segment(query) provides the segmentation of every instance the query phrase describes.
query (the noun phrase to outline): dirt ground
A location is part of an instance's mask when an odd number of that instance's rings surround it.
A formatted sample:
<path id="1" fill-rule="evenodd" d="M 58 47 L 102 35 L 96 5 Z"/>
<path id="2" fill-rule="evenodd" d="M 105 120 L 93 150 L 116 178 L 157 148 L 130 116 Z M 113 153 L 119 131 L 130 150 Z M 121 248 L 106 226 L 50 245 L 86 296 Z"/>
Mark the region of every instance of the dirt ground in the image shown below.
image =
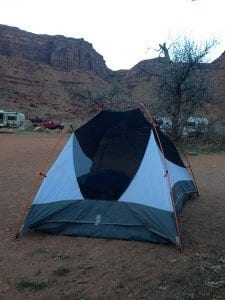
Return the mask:
<path id="1" fill-rule="evenodd" d="M 28 231 L 18 240 L 14 239 L 25 203 L 26 199 L 30 193 L 35 179 L 40 170 L 43 160 L 57 141 L 58 136 L 42 134 L 0 134 L 0 218 L 1 222 L 0 233 L 0 299 L 170 299 L 225 299 L 225 160 L 225 153 L 195 155 L 189 157 L 198 183 L 200 197 L 189 201 L 185 206 L 181 218 L 182 231 L 185 248 L 182 254 L 175 246 L 168 246 L 142 242 L 57 236 Z"/>

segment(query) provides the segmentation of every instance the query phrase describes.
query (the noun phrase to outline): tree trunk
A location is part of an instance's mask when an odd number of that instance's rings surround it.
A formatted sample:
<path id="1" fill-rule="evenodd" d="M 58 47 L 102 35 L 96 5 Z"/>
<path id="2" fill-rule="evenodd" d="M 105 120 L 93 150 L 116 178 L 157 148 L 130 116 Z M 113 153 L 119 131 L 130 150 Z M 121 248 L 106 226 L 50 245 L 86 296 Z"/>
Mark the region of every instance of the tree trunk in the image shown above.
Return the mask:
<path id="1" fill-rule="evenodd" d="M 178 114 L 174 116 L 173 115 L 172 124 L 171 132 L 172 140 L 175 141 L 176 141 L 178 137 L 179 129 L 179 114 Z"/>
<path id="2" fill-rule="evenodd" d="M 171 132 L 172 140 L 175 141 L 179 138 L 179 123 L 181 107 L 181 100 L 180 87 L 178 87 L 177 90 L 177 96 L 174 105 L 174 112 L 172 118 L 172 125 Z"/>

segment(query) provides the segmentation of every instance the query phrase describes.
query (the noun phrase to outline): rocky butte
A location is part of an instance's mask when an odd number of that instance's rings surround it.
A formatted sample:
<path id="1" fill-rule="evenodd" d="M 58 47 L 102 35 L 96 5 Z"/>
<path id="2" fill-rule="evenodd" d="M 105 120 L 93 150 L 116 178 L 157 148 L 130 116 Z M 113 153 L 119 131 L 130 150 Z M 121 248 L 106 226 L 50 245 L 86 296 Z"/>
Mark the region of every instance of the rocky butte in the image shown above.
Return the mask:
<path id="1" fill-rule="evenodd" d="M 59 119 L 73 119 L 77 116 L 89 106 L 94 105 L 86 99 L 76 96 L 78 90 L 98 90 L 102 91 L 110 87 L 113 82 L 119 83 L 127 92 L 127 97 L 131 99 L 137 99 L 148 100 L 154 98 L 149 88 L 155 79 L 155 74 L 162 68 L 165 63 L 164 58 L 159 58 L 151 59 L 140 62 L 129 70 L 112 71 L 106 65 L 103 56 L 96 52 L 91 44 L 82 39 L 69 38 L 59 35 L 54 36 L 33 34 L 14 27 L 4 25 L 0 25 L 0 109 L 22 111 L 26 113 L 28 117 L 53 117 Z M 223 55 L 210 65 L 215 66 L 215 73 L 221 87 L 224 86 L 225 70 L 225 60 Z M 219 65 L 219 71 L 217 71 Z"/>
<path id="2" fill-rule="evenodd" d="M 107 78 L 109 74 L 109 70 L 106 66 L 103 57 L 94 50 L 91 44 L 81 39 L 67 38 L 60 35 L 55 36 L 41 35 L 26 32 L 17 28 L 1 25 L 0 28 L 0 55 L 10 57 L 14 57 L 35 62 L 42 63 L 58 68 L 59 70 L 66 71 L 77 69 L 93 72 L 103 78 Z"/>

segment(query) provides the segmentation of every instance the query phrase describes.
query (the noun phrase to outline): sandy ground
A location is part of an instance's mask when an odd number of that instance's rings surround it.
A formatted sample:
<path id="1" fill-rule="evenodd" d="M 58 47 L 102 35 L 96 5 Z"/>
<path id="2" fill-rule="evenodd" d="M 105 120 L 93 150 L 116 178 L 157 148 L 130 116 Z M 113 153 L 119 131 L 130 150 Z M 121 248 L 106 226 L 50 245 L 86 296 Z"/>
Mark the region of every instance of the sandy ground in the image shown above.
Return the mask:
<path id="1" fill-rule="evenodd" d="M 0 299 L 225 299 L 225 160 L 225 154 L 214 154 L 189 156 L 194 170 L 199 188 L 200 197 L 189 201 L 184 208 L 181 218 L 182 230 L 185 249 L 181 255 L 175 246 L 166 246 L 142 242 L 83 238 L 56 236 L 34 232 L 26 232 L 19 240 L 14 239 L 26 199 L 30 193 L 35 179 L 47 154 L 56 142 L 58 136 L 35 134 L 6 135 L 0 134 L 0 218 L 1 222 L 0 235 Z"/>

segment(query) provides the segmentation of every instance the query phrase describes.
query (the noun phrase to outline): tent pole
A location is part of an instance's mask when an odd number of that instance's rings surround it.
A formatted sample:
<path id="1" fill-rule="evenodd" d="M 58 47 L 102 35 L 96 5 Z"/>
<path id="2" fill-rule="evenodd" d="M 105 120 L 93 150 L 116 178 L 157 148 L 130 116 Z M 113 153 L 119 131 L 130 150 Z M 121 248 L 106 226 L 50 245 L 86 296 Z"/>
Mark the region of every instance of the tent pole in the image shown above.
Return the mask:
<path id="1" fill-rule="evenodd" d="M 38 176 L 35 181 L 32 189 L 30 193 L 26 199 L 25 202 L 24 208 L 18 223 L 17 230 L 15 237 L 17 239 L 19 238 L 20 234 L 20 229 L 23 223 L 25 216 L 26 213 L 32 200 L 33 200 L 35 192 L 36 192 L 40 185 L 44 177 L 46 177 L 45 173 L 46 173 L 47 166 L 51 158 L 57 147 L 61 141 L 65 136 L 68 133 L 64 132 L 58 139 L 53 147 L 46 157 L 42 165 L 39 173 Z"/>
<path id="2" fill-rule="evenodd" d="M 199 190 L 197 184 L 196 179 L 194 174 L 189 160 L 185 152 L 181 146 L 180 148 L 185 159 L 187 163 L 188 164 L 186 168 L 188 169 L 192 176 L 196 190 L 196 193 L 198 197 L 199 195 Z"/>
<path id="3" fill-rule="evenodd" d="M 134 101 L 140 105 L 140 106 L 144 111 L 149 119 L 149 120 L 153 127 L 153 129 L 156 135 L 157 139 L 159 143 L 160 148 L 163 155 L 163 159 L 164 163 L 165 174 L 167 178 L 167 181 L 169 186 L 172 203 L 174 212 L 175 221 L 177 229 L 177 233 L 179 238 L 179 247 L 181 252 L 182 252 L 184 248 L 181 232 L 180 225 L 180 221 L 178 217 L 178 215 L 176 211 L 175 204 L 174 195 L 172 191 L 172 187 L 170 177 L 168 170 L 165 154 L 160 138 L 158 132 L 157 127 L 153 119 L 151 114 L 147 108 L 144 104 L 138 101 Z"/>

